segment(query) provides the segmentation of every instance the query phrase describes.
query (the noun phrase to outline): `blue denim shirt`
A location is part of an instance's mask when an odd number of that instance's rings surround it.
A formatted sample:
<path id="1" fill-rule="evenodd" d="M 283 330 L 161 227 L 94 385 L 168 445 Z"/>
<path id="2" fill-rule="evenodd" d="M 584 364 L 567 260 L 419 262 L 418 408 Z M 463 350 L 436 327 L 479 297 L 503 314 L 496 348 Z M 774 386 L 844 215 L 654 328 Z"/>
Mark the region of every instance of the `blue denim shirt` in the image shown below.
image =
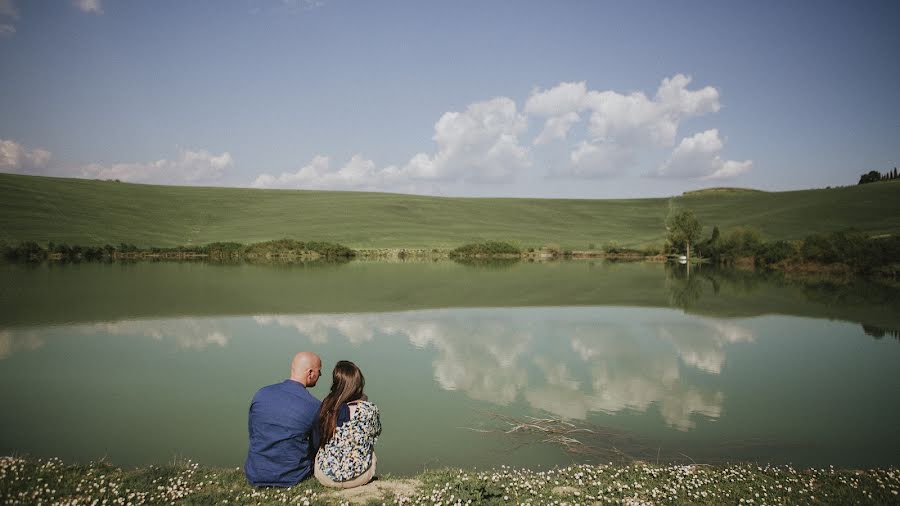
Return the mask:
<path id="1" fill-rule="evenodd" d="M 318 446 L 317 435 L 314 430 L 320 401 L 313 397 L 302 384 L 292 380 L 261 388 L 254 396 L 250 406 L 248 426 L 249 436 L 249 447 L 244 469 L 249 482 L 256 486 L 293 486 L 311 474 L 315 453 Z"/>

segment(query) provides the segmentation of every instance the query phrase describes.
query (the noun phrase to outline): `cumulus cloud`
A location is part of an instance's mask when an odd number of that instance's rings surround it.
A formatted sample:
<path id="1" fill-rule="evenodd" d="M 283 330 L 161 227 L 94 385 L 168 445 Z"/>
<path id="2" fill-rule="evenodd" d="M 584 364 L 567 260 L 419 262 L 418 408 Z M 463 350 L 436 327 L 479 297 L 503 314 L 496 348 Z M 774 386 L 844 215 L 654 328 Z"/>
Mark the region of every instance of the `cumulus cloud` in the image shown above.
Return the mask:
<path id="1" fill-rule="evenodd" d="M 531 166 L 530 151 L 519 143 L 519 137 L 527 127 L 526 117 L 518 112 L 515 102 L 508 98 L 501 97 L 471 105 L 463 112 L 447 112 L 435 123 L 433 140 L 437 143 L 437 150 L 434 154 L 420 153 L 413 156 L 406 165 L 378 168 L 376 163 L 357 154 L 341 167 L 332 167 L 330 158 L 322 155 L 315 156 L 312 161 L 295 172 L 284 172 L 277 176 L 266 173 L 259 175 L 252 184 L 258 188 L 376 189 L 396 189 L 401 185 L 419 182 L 456 181 L 479 182 L 500 182 L 512 180 L 518 171 Z"/>
<path id="2" fill-rule="evenodd" d="M 528 114 L 543 117 L 555 117 L 562 116 L 570 112 L 582 111 L 585 107 L 584 100 L 588 92 L 586 82 L 563 82 L 548 90 L 534 89 L 526 103 L 524 111 Z"/>
<path id="3" fill-rule="evenodd" d="M 527 127 L 527 121 L 524 115 L 520 114 L 514 101 L 504 96 L 469 105 L 464 112 L 447 112 L 436 122 L 434 140 L 438 145 L 438 151 L 432 155 L 421 153 L 414 156 L 403 170 L 413 178 L 454 180 L 459 179 L 477 182 L 497 182 L 511 180 L 517 171 L 529 167 L 531 163 L 528 149 L 519 144 L 519 137 Z"/>
<path id="4" fill-rule="evenodd" d="M 752 160 L 741 161 L 724 160 L 718 155 L 724 146 L 717 129 L 711 129 L 683 139 L 670 156 L 657 170 L 658 176 L 709 179 L 726 179 L 735 177 L 748 171 L 752 168 Z"/>
<path id="5" fill-rule="evenodd" d="M 719 111 L 720 107 L 718 90 L 710 86 L 695 90 L 687 89 L 692 77 L 678 74 L 662 80 L 653 99 L 642 92 L 623 94 L 613 91 L 588 90 L 585 82 L 565 82 L 547 90 L 534 90 L 526 103 L 525 112 L 533 116 L 546 118 L 544 127 L 533 143 L 542 144 L 556 139 L 565 140 L 572 126 L 581 120 L 580 112 L 589 112 L 588 139 L 582 141 L 570 156 L 571 166 L 566 169 L 557 169 L 554 174 L 581 177 L 600 177 L 622 172 L 636 163 L 638 150 L 647 147 L 668 147 L 674 144 L 679 124 L 686 118 Z"/>
<path id="6" fill-rule="evenodd" d="M 575 150 L 570 153 L 571 167 L 557 172 L 563 175 L 578 177 L 598 177 L 607 175 L 611 176 L 619 173 L 622 168 L 630 167 L 634 165 L 636 158 L 634 150 L 616 143 L 594 143 L 586 141 L 582 141 Z"/>
<path id="7" fill-rule="evenodd" d="M 153 183 L 186 183 L 191 184 L 210 183 L 219 179 L 234 163 L 230 153 L 225 152 L 217 156 L 204 150 L 181 150 L 180 155 L 176 160 L 161 159 L 153 162 L 121 163 L 108 165 L 98 164 L 90 164 L 79 168 L 80 177 L 102 179 L 116 179 L 130 182 Z"/>
<path id="8" fill-rule="evenodd" d="M 399 172 L 396 167 L 377 168 L 374 162 L 357 154 L 350 159 L 347 163 L 339 167 L 332 167 L 330 158 L 322 155 L 317 155 L 306 165 L 294 172 L 283 172 L 277 176 L 266 173 L 259 175 L 251 185 L 256 188 L 296 188 L 319 189 L 345 189 L 374 190 L 387 188 L 393 183 L 400 183 Z"/>
<path id="9" fill-rule="evenodd" d="M 21 144 L 11 140 L 0 139 L 0 170 L 8 172 L 17 172 L 40 171 L 47 168 L 49 162 L 52 156 L 50 152 L 42 148 L 38 148 L 30 150 Z"/>
<path id="10" fill-rule="evenodd" d="M 16 33 L 16 29 L 13 25 L 9 24 L 0 24 L 0 37 L 11 36 Z"/>
<path id="11" fill-rule="evenodd" d="M 533 142 L 536 145 L 545 144 L 557 139 L 565 139 L 569 131 L 574 124 L 580 121 L 580 117 L 578 113 L 570 111 L 570 112 L 557 116 L 546 119 L 545 125 L 541 132 L 535 138 Z"/>
<path id="12" fill-rule="evenodd" d="M 443 182 L 498 183 L 513 181 L 519 173 L 533 166 L 531 149 L 520 142 L 530 117 L 543 119 L 543 128 L 529 143 L 536 146 L 569 140 L 574 127 L 587 118 L 586 137 L 575 142 L 569 153 L 568 163 L 549 171 L 549 175 L 560 177 L 593 178 L 617 176 L 640 163 L 640 155 L 648 149 L 669 148 L 675 144 L 679 128 L 684 119 L 720 111 L 719 91 L 711 86 L 690 89 L 692 78 L 682 73 L 662 79 L 653 97 L 639 91 L 625 94 L 610 90 L 590 90 L 585 82 L 563 82 L 547 90 L 534 89 L 520 112 L 513 100 L 503 96 L 471 104 L 464 110 L 447 112 L 434 124 L 435 151 L 417 153 L 405 164 L 382 167 L 358 154 L 345 164 L 332 164 L 330 157 L 319 155 L 296 171 L 277 174 L 261 173 L 252 184 L 259 188 L 301 188 L 379 190 L 396 191 L 406 185 L 405 191 L 421 191 L 423 181 L 435 184 Z M 727 178 L 749 170 L 751 162 L 721 161 L 714 152 L 696 177 Z M 658 173 L 667 175 L 683 175 L 680 160 L 691 147 L 679 147 L 677 156 Z"/>
<path id="13" fill-rule="evenodd" d="M 73 0 L 73 5 L 81 11 L 89 13 L 102 14 L 103 12 L 101 0 Z"/>

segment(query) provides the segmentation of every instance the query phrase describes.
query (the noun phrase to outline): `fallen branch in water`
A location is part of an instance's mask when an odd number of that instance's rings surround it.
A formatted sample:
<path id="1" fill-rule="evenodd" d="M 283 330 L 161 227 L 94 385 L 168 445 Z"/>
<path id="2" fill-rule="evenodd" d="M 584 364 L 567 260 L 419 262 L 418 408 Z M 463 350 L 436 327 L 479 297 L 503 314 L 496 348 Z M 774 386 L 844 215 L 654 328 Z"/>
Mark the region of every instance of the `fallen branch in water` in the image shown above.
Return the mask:
<path id="1" fill-rule="evenodd" d="M 586 421 L 557 418 L 540 418 L 528 416 L 518 418 L 490 411 L 478 412 L 495 423 L 493 428 L 458 427 L 462 429 L 485 434 L 498 434 L 511 439 L 514 444 L 512 451 L 528 444 L 539 443 L 557 445 L 569 454 L 590 461 L 625 463 L 642 462 L 700 464 L 685 452 L 674 448 L 666 449 L 662 444 L 639 437 L 635 434 L 624 430 L 601 426 Z M 784 447 L 785 443 L 758 438 L 736 441 L 728 441 L 715 446 L 715 457 L 704 456 L 703 460 L 710 463 L 724 463 L 729 461 L 742 460 L 741 455 L 752 455 L 751 459 L 759 458 L 761 453 L 780 447 Z M 802 446 L 795 443 L 791 446 Z"/>

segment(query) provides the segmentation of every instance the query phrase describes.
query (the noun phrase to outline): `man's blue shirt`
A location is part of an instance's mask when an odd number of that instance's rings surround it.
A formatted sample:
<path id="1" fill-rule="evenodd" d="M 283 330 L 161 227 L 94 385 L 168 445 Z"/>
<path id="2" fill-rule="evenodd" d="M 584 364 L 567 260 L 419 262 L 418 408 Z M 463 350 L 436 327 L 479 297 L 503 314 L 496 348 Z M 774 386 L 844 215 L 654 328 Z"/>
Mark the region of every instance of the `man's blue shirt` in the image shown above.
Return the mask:
<path id="1" fill-rule="evenodd" d="M 249 482 L 256 486 L 293 486 L 311 474 L 315 453 L 318 447 L 317 435 L 314 429 L 320 402 L 308 392 L 305 386 L 293 380 L 286 381 L 261 388 L 254 396 L 249 409 L 249 448 L 244 470 Z"/>

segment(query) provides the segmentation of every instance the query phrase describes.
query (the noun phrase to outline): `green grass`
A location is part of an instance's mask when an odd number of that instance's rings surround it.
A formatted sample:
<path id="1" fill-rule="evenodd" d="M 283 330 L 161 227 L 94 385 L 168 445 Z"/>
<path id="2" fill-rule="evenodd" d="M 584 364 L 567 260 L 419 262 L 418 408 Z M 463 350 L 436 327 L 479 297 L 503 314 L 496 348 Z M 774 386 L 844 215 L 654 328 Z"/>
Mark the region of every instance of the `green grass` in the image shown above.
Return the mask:
<path id="1" fill-rule="evenodd" d="M 463 244 L 492 240 L 509 242 L 522 249 L 554 243 L 566 249 L 584 249 L 590 244 L 604 244 L 614 240 L 624 248 L 663 244 L 665 218 L 671 206 L 691 208 L 705 226 L 704 236 L 717 224 L 722 231 L 739 226 L 757 227 L 765 240 L 798 239 L 812 233 L 824 233 L 854 227 L 871 234 L 900 234 L 900 181 L 831 189 L 782 192 L 736 191 L 696 192 L 680 197 L 612 200 L 453 198 L 377 193 L 286 190 L 265 190 L 142 185 L 91 180 L 0 174 L 0 241 L 11 243 L 30 241 L 94 245 L 132 243 L 142 247 L 166 247 L 228 241 L 251 243 L 283 238 L 336 242 L 355 248 L 454 248 Z"/>
<path id="2" fill-rule="evenodd" d="M 846 470 L 833 468 L 800 470 L 787 466 L 776 467 L 739 464 L 717 466 L 695 465 L 655 465 L 639 462 L 625 465 L 579 465 L 542 471 L 505 467 L 484 471 L 449 469 L 427 471 L 412 480 L 404 480 L 407 486 L 401 489 L 388 486 L 398 478 L 380 476 L 365 498 L 369 504 L 617 504 L 856 504 L 897 504 L 900 488 L 900 472 L 895 469 Z M 40 460 L 0 456 L 0 499 L 6 504 L 339 504 L 347 498 L 323 487 L 312 479 L 286 489 L 256 489 L 248 485 L 239 469 L 207 468 L 188 462 L 123 470 L 106 463 L 67 465 L 56 459 Z"/>

